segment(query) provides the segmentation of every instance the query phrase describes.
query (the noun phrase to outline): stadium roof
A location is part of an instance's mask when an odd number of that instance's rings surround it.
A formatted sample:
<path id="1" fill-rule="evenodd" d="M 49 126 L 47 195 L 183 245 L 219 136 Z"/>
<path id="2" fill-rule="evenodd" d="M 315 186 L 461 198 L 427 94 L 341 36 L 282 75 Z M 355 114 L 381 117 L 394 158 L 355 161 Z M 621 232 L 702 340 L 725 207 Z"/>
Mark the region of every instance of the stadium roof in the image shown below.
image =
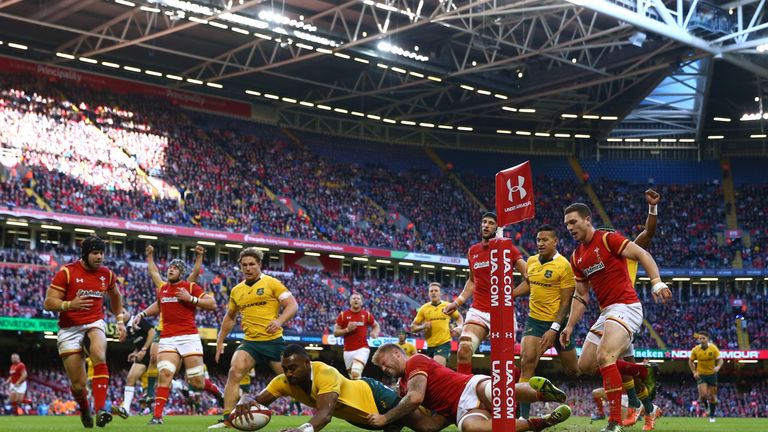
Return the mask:
<path id="1" fill-rule="evenodd" d="M 671 1 L 439 0 L 287 0 L 282 2 L 254 0 L 47 0 L 31 2 L 8 0 L 0 3 L 0 51 L 50 63 L 244 100 L 255 104 L 266 120 L 326 133 L 396 142 L 540 152 L 574 153 L 584 144 L 614 145 L 607 138 L 628 135 L 621 130 L 630 127 L 634 136 L 660 136 L 653 120 L 686 112 L 684 127 L 663 132 L 669 136 L 705 142 L 711 121 L 704 121 L 714 71 L 737 72 L 752 84 L 768 79 L 768 65 L 761 55 L 768 42 L 763 2 L 747 0 L 708 3 Z M 655 88 L 667 96 L 654 99 L 652 120 L 646 115 L 650 96 Z M 687 102 L 669 104 L 685 87 Z M 729 66 L 714 68 L 713 63 L 725 63 Z M 646 114 L 632 111 L 645 106 Z M 28 46 L 23 51 L 10 43 Z"/>

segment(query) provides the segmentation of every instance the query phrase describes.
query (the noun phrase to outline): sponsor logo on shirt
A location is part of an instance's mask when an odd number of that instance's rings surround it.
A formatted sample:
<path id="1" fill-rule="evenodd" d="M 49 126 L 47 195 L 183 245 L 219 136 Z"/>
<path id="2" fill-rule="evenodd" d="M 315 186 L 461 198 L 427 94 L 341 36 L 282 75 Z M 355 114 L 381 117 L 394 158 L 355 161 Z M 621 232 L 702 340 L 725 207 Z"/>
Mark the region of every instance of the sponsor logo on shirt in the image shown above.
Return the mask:
<path id="1" fill-rule="evenodd" d="M 93 290 L 89 290 L 81 289 L 77 291 L 76 296 L 79 297 L 91 297 L 102 298 L 104 294 L 103 291 Z"/>
<path id="2" fill-rule="evenodd" d="M 604 263 L 601 261 L 583 270 L 584 275 L 588 277 L 593 274 L 599 271 L 604 269 L 605 267 Z"/>
<path id="3" fill-rule="evenodd" d="M 474 262 L 473 269 L 477 269 L 489 267 L 490 266 L 490 262 L 488 261 L 480 261 L 475 263 Z"/>

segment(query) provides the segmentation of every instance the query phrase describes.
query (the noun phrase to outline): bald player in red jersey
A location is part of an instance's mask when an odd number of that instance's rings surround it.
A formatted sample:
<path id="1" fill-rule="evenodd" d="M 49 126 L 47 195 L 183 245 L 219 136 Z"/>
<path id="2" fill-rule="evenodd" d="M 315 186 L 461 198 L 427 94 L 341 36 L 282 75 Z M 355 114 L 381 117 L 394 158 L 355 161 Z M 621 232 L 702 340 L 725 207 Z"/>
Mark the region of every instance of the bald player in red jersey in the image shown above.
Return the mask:
<path id="1" fill-rule="evenodd" d="M 109 296 L 111 309 L 116 317 L 120 341 L 124 341 L 126 333 L 122 311 L 122 297 L 116 285 L 116 278 L 113 272 L 102 265 L 106 244 L 99 236 L 92 235 L 81 241 L 81 259 L 76 262 L 65 265 L 56 274 L 46 293 L 44 306 L 46 310 L 59 312 L 58 352 L 63 361 L 66 372 L 71 381 L 71 392 L 79 406 L 81 421 L 84 427 L 93 428 L 93 420 L 90 409 L 86 385 L 87 381 L 83 347 L 85 338 L 88 337 L 90 344 L 89 355 L 93 365 L 92 389 L 97 426 L 103 427 L 112 420 L 112 415 L 104 409 L 109 381 L 109 372 L 106 362 L 106 332 L 103 309 L 103 299 L 105 295 Z"/>
<path id="2" fill-rule="evenodd" d="M 416 410 L 420 405 L 444 417 L 457 426 L 459 431 L 492 432 L 491 412 L 493 408 L 491 400 L 491 377 L 483 375 L 469 375 L 457 372 L 441 365 L 431 358 L 422 354 L 416 354 L 410 357 L 396 344 L 383 344 L 377 351 L 373 358 L 374 364 L 379 365 L 386 374 L 400 379 L 399 384 L 401 399 L 397 405 L 384 414 L 372 414 L 367 417 L 371 424 L 378 427 L 383 427 Z M 515 399 L 528 402 L 543 401 L 553 401 L 564 402 L 567 395 L 543 377 L 532 377 L 528 383 L 515 383 Z M 551 414 L 543 418 L 517 419 L 516 431 L 538 431 L 566 420 L 572 414 L 568 405 L 561 405 Z"/>
<path id="3" fill-rule="evenodd" d="M 593 287 L 600 307 L 601 313 L 587 335 L 578 364 L 580 373 L 593 374 L 599 367 L 610 408 L 609 424 L 600 432 L 622 431 L 621 395 L 622 391 L 622 374 L 641 378 L 649 391 L 649 399 L 653 400 L 656 392 L 656 374 L 653 365 L 639 365 L 619 359 L 628 347 L 634 334 L 640 331 L 643 320 L 643 309 L 632 284 L 627 267 L 627 259 L 635 260 L 642 265 L 653 284 L 652 291 L 655 301 L 665 302 L 671 298 L 671 291 L 661 280 L 657 265 L 650 254 L 618 233 L 595 230 L 591 223 L 591 211 L 585 204 L 575 203 L 565 209 L 564 221 L 570 233 L 579 243 L 570 260 L 576 281 L 576 287 L 568 323 L 561 333 L 561 343 L 566 343 L 585 312 L 589 298 L 589 285 Z"/>
<path id="4" fill-rule="evenodd" d="M 446 314 L 450 314 L 474 295 L 473 303 L 466 315 L 465 321 L 459 341 L 459 346 L 457 354 L 457 371 L 466 374 L 472 374 L 472 356 L 479 346 L 481 341 L 487 337 L 491 329 L 490 314 L 490 240 L 495 236 L 497 228 L 496 213 L 488 212 L 483 215 L 481 226 L 482 241 L 471 246 L 468 253 L 470 275 L 461 294 L 453 302 L 448 304 L 442 311 Z M 511 259 L 517 271 L 525 278 L 527 265 L 520 252 L 512 245 Z"/>
<path id="5" fill-rule="evenodd" d="M 27 388 L 27 370 L 25 364 L 21 362 L 19 354 L 13 353 L 11 356 L 11 365 L 9 369 L 9 376 L 8 380 L 9 384 L 9 402 L 11 403 L 13 415 L 18 415 L 18 406 L 23 401 Z"/>
<path id="6" fill-rule="evenodd" d="M 198 307 L 208 310 L 215 310 L 216 306 L 214 298 L 208 294 L 196 283 L 183 280 L 187 269 L 186 264 L 181 259 L 174 259 L 169 263 L 167 271 L 167 282 L 163 281 L 153 258 L 154 247 L 147 245 L 146 252 L 149 273 L 156 285 L 160 287 L 157 291 L 158 300 L 140 313 L 131 324 L 135 325 L 144 317 L 160 314 L 163 325 L 157 356 L 158 382 L 153 418 L 149 421 L 150 425 L 163 424 L 163 411 L 169 395 L 171 382 L 182 360 L 185 366 L 187 381 L 194 389 L 207 391 L 215 396 L 219 404 L 223 406 L 223 398 L 219 389 L 210 380 L 205 378 L 205 366 L 203 362 L 203 347 L 195 319 L 195 312 Z"/>
<path id="7" fill-rule="evenodd" d="M 380 326 L 373 316 L 369 311 L 362 309 L 362 295 L 354 292 L 350 297 L 350 308 L 340 313 L 337 318 L 334 328 L 334 336 L 344 336 L 344 342 L 343 357 L 350 379 L 356 380 L 361 378 L 364 368 L 368 361 L 370 350 L 367 339 L 368 333 L 367 328 L 371 327 L 370 335 L 374 339 L 378 337 L 380 332 Z"/>

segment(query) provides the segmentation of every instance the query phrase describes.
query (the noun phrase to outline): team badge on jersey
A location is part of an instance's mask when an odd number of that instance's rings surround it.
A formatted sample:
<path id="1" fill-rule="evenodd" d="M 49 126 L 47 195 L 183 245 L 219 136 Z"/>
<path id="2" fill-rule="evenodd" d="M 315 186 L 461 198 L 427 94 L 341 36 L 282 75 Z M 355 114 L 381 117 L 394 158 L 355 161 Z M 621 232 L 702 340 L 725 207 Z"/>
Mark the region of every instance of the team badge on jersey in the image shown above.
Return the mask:
<path id="1" fill-rule="evenodd" d="M 546 270 L 544 274 L 545 278 L 551 278 L 552 274 L 553 274 L 552 270 Z"/>
<path id="2" fill-rule="evenodd" d="M 257 295 L 264 295 L 264 288 L 258 288 L 256 292 Z"/>

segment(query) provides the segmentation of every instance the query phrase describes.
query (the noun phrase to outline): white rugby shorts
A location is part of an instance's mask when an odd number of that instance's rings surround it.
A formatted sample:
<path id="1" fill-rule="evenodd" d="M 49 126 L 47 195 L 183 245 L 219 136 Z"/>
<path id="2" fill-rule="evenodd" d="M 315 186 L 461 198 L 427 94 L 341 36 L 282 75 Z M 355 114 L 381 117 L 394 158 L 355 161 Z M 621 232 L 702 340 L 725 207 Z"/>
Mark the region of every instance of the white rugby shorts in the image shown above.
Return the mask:
<path id="1" fill-rule="evenodd" d="M 95 328 L 106 334 L 105 320 L 101 319 L 88 324 L 73 326 L 59 329 L 57 336 L 57 344 L 59 355 L 65 355 L 83 351 L 83 345 L 84 339 L 88 331 Z"/>
<path id="2" fill-rule="evenodd" d="M 643 309 L 641 303 L 637 303 L 627 304 L 619 303 L 611 305 L 603 309 L 597 320 L 590 329 L 586 337 L 586 341 L 599 345 L 605 328 L 606 321 L 612 321 L 620 324 L 626 330 L 631 342 L 635 335 L 639 333 L 643 324 Z M 634 348 L 632 342 L 621 356 L 624 357 L 634 355 Z"/>
<path id="3" fill-rule="evenodd" d="M 169 337 L 165 338 L 161 337 L 159 341 L 158 350 L 158 354 L 166 352 L 173 352 L 178 354 L 182 357 L 185 357 L 193 355 L 203 355 L 203 348 L 199 334 L 192 334 L 190 335 L 182 335 Z"/>
<path id="4" fill-rule="evenodd" d="M 345 364 L 346 369 L 350 370 L 355 361 L 359 362 L 364 366 L 367 364 L 370 352 L 370 349 L 366 347 L 351 351 L 344 351 L 343 356 Z"/>

